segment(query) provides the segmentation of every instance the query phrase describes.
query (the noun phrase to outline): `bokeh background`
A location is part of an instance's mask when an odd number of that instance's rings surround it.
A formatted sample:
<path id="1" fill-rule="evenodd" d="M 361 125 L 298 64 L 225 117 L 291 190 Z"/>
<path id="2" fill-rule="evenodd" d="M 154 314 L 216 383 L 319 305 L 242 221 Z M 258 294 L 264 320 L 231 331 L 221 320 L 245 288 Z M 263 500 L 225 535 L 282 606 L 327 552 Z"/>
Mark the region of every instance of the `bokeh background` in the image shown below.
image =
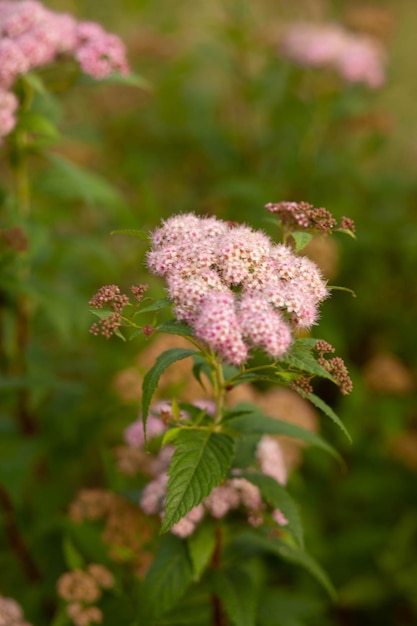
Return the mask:
<path id="1" fill-rule="evenodd" d="M 121 85 L 79 85 L 62 99 L 60 124 L 62 138 L 54 152 L 98 176 L 65 184 L 60 168 L 33 157 L 34 193 L 31 231 L 33 262 L 32 336 L 30 346 L 32 408 L 38 419 L 40 436 L 22 438 L 7 411 L 1 412 L 0 477 L 8 486 L 17 523 L 30 548 L 36 569 L 11 544 L 5 505 L 0 521 L 0 577 L 2 593 L 19 599 L 36 625 L 52 613 L 56 579 L 64 569 L 62 537 L 68 503 L 81 486 L 97 487 L 105 482 L 105 450 L 120 441 L 124 427 L 136 418 L 140 401 L 122 385 L 144 369 L 140 354 L 146 347 L 145 339 L 128 344 L 91 336 L 88 301 L 101 285 L 115 283 L 124 289 L 137 282 L 149 282 L 152 293 L 160 295 L 163 287 L 146 273 L 143 244 L 138 240 L 109 234 L 117 228 L 151 228 L 170 214 L 190 211 L 248 223 L 275 234 L 263 205 L 284 200 L 307 201 L 356 220 L 357 241 L 347 238 L 316 239 L 308 251 L 333 283 L 351 288 L 357 297 L 337 290 L 323 306 L 320 327 L 313 333 L 329 340 L 346 360 L 355 386 L 349 398 L 324 384 L 319 391 L 336 410 L 354 438 L 350 446 L 334 426 L 321 419 L 320 430 L 341 452 L 347 464 L 343 470 L 317 452 L 307 451 L 289 486 L 300 504 L 309 551 L 322 563 L 340 592 L 334 604 L 309 576 L 293 570 L 281 580 L 283 605 L 292 603 L 292 622 L 266 612 L 262 624 L 284 626 L 405 626 L 417 624 L 417 411 L 416 407 L 417 335 L 415 328 L 417 309 L 417 76 L 415 71 L 417 15 L 415 0 L 296 0 L 213 0 L 206 2 L 163 0 L 48 1 L 49 8 L 99 22 L 125 39 L 132 68 L 151 83 L 148 91 Z M 372 34 L 386 50 L 386 83 L 379 89 L 347 83 L 330 70 L 300 68 L 277 52 L 284 28 L 294 22 L 334 21 L 355 32 Z M 12 383 L 4 385 L 5 397 L 14 393 Z M 7 170 L 1 183 L 7 191 Z"/>

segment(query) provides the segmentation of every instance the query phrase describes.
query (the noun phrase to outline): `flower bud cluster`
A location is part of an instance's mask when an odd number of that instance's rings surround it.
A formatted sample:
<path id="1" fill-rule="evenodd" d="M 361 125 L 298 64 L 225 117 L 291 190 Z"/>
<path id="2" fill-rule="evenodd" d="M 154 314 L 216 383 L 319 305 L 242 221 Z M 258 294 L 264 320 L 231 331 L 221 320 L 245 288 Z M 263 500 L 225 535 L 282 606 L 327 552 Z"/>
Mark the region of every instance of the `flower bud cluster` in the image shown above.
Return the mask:
<path id="1" fill-rule="evenodd" d="M 306 202 L 288 202 L 284 201 L 279 203 L 268 203 L 265 208 L 270 212 L 276 215 L 284 226 L 288 227 L 292 230 L 306 229 L 319 231 L 324 234 L 334 231 L 338 226 L 337 221 L 327 209 L 321 207 L 317 208 Z M 349 230 L 355 233 L 355 225 L 352 219 L 342 216 L 340 226 L 341 229 Z"/>
<path id="2" fill-rule="evenodd" d="M 212 217 L 199 217 L 193 214 L 184 214 L 170 218 L 152 233 L 152 248 L 147 257 L 148 268 L 154 273 L 166 278 L 168 295 L 174 304 L 177 318 L 189 324 L 197 337 L 226 361 L 235 365 L 241 365 L 248 359 L 250 347 L 260 348 L 277 360 L 289 350 L 295 329 L 310 328 L 318 320 L 319 304 L 328 296 L 328 290 L 317 266 L 307 258 L 296 255 L 290 247 L 274 243 L 267 235 L 243 225 L 235 226 Z"/>
<path id="3" fill-rule="evenodd" d="M 8 134 L 14 128 L 16 121 L 14 117 L 17 103 L 11 91 L 18 76 L 53 62 L 61 55 L 71 55 L 78 63 L 82 72 L 100 80 L 115 71 L 125 74 L 129 72 L 124 45 L 118 36 L 107 32 L 97 23 L 78 21 L 69 14 L 51 11 L 36 0 L 0 1 L 0 138 Z"/>
<path id="4" fill-rule="evenodd" d="M 373 89 L 381 88 L 385 82 L 385 52 L 380 43 L 372 37 L 351 32 L 336 24 L 295 23 L 286 30 L 280 42 L 280 51 L 282 55 L 302 66 L 334 69 L 347 83 L 362 83 Z"/>
<path id="5" fill-rule="evenodd" d="M 335 357 L 328 359 L 324 358 L 324 354 L 329 353 L 334 353 L 335 351 L 334 346 L 323 340 L 318 340 L 316 344 L 316 349 L 319 354 L 318 363 L 332 375 L 339 387 L 342 394 L 347 395 L 352 391 L 353 385 L 346 366 L 343 359 L 340 357 Z"/>

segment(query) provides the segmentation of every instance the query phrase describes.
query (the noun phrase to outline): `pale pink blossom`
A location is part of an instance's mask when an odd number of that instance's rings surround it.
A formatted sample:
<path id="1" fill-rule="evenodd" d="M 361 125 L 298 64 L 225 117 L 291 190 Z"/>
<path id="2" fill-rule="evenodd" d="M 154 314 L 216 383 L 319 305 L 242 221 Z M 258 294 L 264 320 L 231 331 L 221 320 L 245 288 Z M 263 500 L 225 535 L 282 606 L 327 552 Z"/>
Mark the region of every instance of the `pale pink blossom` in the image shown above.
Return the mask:
<path id="1" fill-rule="evenodd" d="M 288 525 L 288 521 L 284 514 L 278 509 L 275 509 L 272 513 L 272 517 L 275 522 L 280 526 L 283 526 Z"/>
<path id="2" fill-rule="evenodd" d="M 0 88 L 0 140 L 12 131 L 16 124 L 16 119 L 15 115 L 18 105 L 18 101 L 15 95 L 11 92 L 6 91 Z"/>
<path id="3" fill-rule="evenodd" d="M 284 355 L 288 350 L 292 342 L 292 338 L 291 329 L 283 318 L 279 311 L 274 310 L 267 299 L 257 296 L 246 296 L 241 299 L 238 321 L 243 337 L 249 340 L 254 346 L 262 348 L 273 358 L 278 359 Z"/>
<path id="4" fill-rule="evenodd" d="M 349 31 L 339 25 L 332 23 L 323 24 L 303 23 L 296 23 L 288 27 L 280 42 L 280 50 L 282 54 L 298 64 L 309 67 L 325 67 L 333 69 L 346 81 L 352 83 L 363 83 L 374 89 L 382 87 L 385 82 L 385 52 L 380 43 L 370 37 Z"/>
<path id="5" fill-rule="evenodd" d="M 234 300 L 232 294 L 220 292 L 212 292 L 204 299 L 200 313 L 194 324 L 194 328 L 196 336 L 211 346 L 213 350 L 221 355 L 224 360 L 232 364 L 240 365 L 246 361 L 248 357 L 248 350 L 243 340 L 241 331 L 236 313 Z"/>
<path id="6" fill-rule="evenodd" d="M 241 366 L 249 357 L 249 347 L 258 347 L 277 360 L 284 355 L 292 343 L 294 329 L 309 328 L 318 320 L 319 305 L 329 293 L 317 267 L 312 261 L 297 255 L 288 246 L 274 244 L 268 236 L 247 226 L 235 226 L 214 218 L 200 218 L 193 214 L 182 214 L 168 219 L 151 234 L 152 248 L 147 257 L 148 268 L 154 273 L 166 278 L 168 295 L 173 304 L 176 318 L 190 325 L 196 336 L 228 363 Z"/>
<path id="7" fill-rule="evenodd" d="M 184 538 L 192 534 L 195 529 L 197 524 L 201 521 L 205 514 L 205 508 L 201 503 L 192 509 L 171 528 L 171 532 L 179 537 Z"/>
<path id="8" fill-rule="evenodd" d="M 256 452 L 260 467 L 262 473 L 273 478 L 282 485 L 286 484 L 288 476 L 288 470 L 285 463 L 282 450 L 278 442 L 268 435 L 262 437 L 258 444 Z"/>
<path id="9" fill-rule="evenodd" d="M 168 473 L 162 473 L 146 485 L 143 490 L 140 502 L 140 506 L 145 513 L 149 515 L 159 514 L 163 509 L 163 505 L 165 500 L 168 481 Z"/>

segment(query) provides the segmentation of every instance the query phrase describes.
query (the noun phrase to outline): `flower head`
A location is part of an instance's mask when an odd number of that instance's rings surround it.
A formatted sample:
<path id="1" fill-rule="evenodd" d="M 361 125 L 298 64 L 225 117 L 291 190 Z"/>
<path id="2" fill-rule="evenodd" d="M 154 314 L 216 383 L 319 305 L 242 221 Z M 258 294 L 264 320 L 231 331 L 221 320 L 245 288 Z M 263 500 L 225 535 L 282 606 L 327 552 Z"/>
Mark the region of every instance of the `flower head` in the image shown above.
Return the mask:
<path id="1" fill-rule="evenodd" d="M 313 262 L 298 256 L 288 246 L 274 244 L 268 236 L 247 226 L 237 226 L 212 218 L 200 218 L 192 213 L 171 217 L 151 234 L 152 247 L 147 258 L 148 267 L 153 273 L 165 277 L 169 296 L 178 319 L 189 324 L 197 337 L 225 361 L 240 366 L 249 358 L 250 347 L 260 348 L 275 359 L 282 357 L 289 348 L 296 328 L 309 328 L 318 319 L 318 305 L 328 294 L 325 283 L 317 267 Z M 324 219 L 324 209 L 317 209 L 316 222 Z M 310 223 L 305 216 L 306 226 Z"/>

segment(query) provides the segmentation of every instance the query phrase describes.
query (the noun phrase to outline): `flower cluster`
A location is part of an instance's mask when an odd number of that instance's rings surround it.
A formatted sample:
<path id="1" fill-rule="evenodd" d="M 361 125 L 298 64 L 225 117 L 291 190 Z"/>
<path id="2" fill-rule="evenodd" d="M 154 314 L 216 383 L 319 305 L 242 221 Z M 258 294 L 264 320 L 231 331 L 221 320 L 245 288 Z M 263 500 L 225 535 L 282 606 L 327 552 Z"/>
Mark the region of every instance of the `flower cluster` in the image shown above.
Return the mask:
<path id="1" fill-rule="evenodd" d="M 327 67 L 333 69 L 345 80 L 350 83 L 364 83 L 369 87 L 375 89 L 382 87 L 385 82 L 385 55 L 380 43 L 371 37 L 351 32 L 336 24 L 331 23 L 325 24 L 295 23 L 288 28 L 284 34 L 280 43 L 280 52 L 285 56 L 300 65 L 311 67 Z"/>
<path id="2" fill-rule="evenodd" d="M 82 72 L 98 79 L 104 78 L 113 72 L 129 73 L 124 44 L 118 36 L 107 32 L 98 24 L 91 22 L 79 22 L 70 15 L 51 11 L 35 0 L 0 1 L 0 138 L 8 134 L 15 126 L 15 114 L 17 102 L 11 91 L 18 76 L 51 63 L 64 54 L 72 56 L 79 64 Z"/>
<path id="3" fill-rule="evenodd" d="M 101 538 L 103 542 L 108 548 L 108 555 L 114 561 L 129 562 L 136 574 L 140 577 L 144 575 L 152 559 L 152 555 L 147 546 L 152 534 L 152 526 L 149 520 L 139 508 L 124 498 L 112 492 L 99 489 L 83 489 L 78 493 L 76 498 L 71 504 L 69 511 L 70 518 L 78 524 L 88 521 L 104 522 Z M 144 466 L 151 455 L 145 453 L 142 447 Z"/>
<path id="4" fill-rule="evenodd" d="M 199 217 L 193 214 L 184 214 L 170 218 L 152 233 L 152 248 L 147 257 L 148 267 L 154 273 L 166 278 L 169 297 L 174 304 L 177 318 L 191 326 L 196 336 L 229 363 L 241 365 L 248 359 L 250 346 L 259 348 L 277 360 L 287 352 L 291 344 L 294 330 L 311 327 L 318 320 L 319 304 L 328 296 L 328 290 L 317 266 L 307 258 L 296 255 L 290 247 L 273 243 L 267 235 L 244 225 L 236 226 L 212 217 Z"/>
<path id="5" fill-rule="evenodd" d="M 102 611 L 93 604 L 100 599 L 103 590 L 108 590 L 114 587 L 115 583 L 114 577 L 108 569 L 101 565 L 93 563 L 88 566 L 87 571 L 78 569 L 65 573 L 58 579 L 57 586 L 57 591 L 59 596 L 68 603 L 66 608 L 68 616 L 70 617 L 76 626 L 88 626 L 94 623 L 101 623 L 103 618 Z"/>
<path id="6" fill-rule="evenodd" d="M 24 621 L 23 613 L 22 609 L 18 603 L 13 599 L 1 596 L 0 597 L 0 626 L 31 626 L 27 621 Z"/>
<path id="7" fill-rule="evenodd" d="M 259 489 L 249 481 L 237 474 L 213 489 L 207 498 L 188 513 L 172 527 L 171 532 L 180 537 L 186 537 L 193 533 L 197 525 L 207 513 L 217 519 L 223 518 L 229 511 L 241 508 L 246 509 L 249 523 L 254 526 L 258 526 L 263 523 L 266 506 L 262 500 Z M 151 464 L 147 463 L 144 469 L 153 478 L 143 490 L 140 502 L 141 509 L 148 515 L 162 515 L 167 492 L 168 476 L 168 469 L 172 456 L 173 450 L 172 446 L 166 446 L 160 451 Z M 285 484 L 288 472 L 279 443 L 271 437 L 265 436 L 260 439 L 256 452 L 257 464 L 261 472 L 273 478 L 281 484 Z M 159 408 L 148 417 L 147 426 L 147 435 L 149 439 L 162 433 L 167 429 L 167 422 L 155 416 L 158 412 L 163 416 L 166 410 L 160 411 L 160 407 L 170 406 L 166 403 L 160 403 Z M 125 441 L 136 449 L 144 444 L 143 421 L 139 419 L 125 430 Z M 273 510 L 270 517 L 281 526 L 288 523 L 281 511 Z M 211 414 L 215 409 L 210 402 L 197 402 L 196 405 Z"/>

